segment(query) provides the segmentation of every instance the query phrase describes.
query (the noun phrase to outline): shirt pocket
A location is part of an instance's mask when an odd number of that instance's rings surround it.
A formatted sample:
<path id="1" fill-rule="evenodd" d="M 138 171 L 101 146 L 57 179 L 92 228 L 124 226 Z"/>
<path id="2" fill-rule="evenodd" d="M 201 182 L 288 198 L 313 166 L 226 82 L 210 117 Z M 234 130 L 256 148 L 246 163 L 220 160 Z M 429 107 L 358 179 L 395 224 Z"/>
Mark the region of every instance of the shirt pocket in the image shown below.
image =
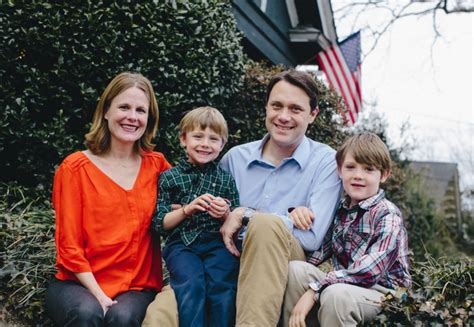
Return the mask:
<path id="1" fill-rule="evenodd" d="M 369 245 L 371 234 L 371 229 L 362 227 L 360 228 L 352 228 L 346 233 L 345 238 L 346 249 L 350 250 L 352 261 L 356 260 L 365 254 L 366 254 Z"/>

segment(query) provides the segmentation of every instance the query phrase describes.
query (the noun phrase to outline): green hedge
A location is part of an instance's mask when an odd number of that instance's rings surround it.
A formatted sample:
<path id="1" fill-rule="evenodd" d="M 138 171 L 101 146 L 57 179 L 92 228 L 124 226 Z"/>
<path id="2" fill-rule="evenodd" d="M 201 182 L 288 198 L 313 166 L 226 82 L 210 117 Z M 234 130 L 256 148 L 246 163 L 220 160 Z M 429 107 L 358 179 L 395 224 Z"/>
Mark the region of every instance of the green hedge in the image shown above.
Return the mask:
<path id="1" fill-rule="evenodd" d="M 444 257 L 436 259 L 430 255 L 426 255 L 425 261 L 413 262 L 411 272 L 413 280 L 413 288 L 407 292 L 400 292 L 395 296 L 389 295 L 385 297 L 382 307 L 383 311 L 369 325 L 374 326 L 472 326 L 474 322 L 474 285 L 473 281 L 474 275 L 474 261 L 468 258 Z"/>
<path id="2" fill-rule="evenodd" d="M 2 127 L 0 131 L 0 181 L 18 180 L 22 185 L 50 187 L 54 167 L 69 153 L 82 147 L 83 139 L 99 96 L 111 78 L 121 71 L 139 71 L 151 80 L 159 102 L 161 134 L 158 139 L 159 149 L 173 158 L 176 152 L 174 128 L 181 117 L 182 112 L 203 104 L 213 105 L 225 112 L 232 111 L 233 96 L 241 86 L 244 69 L 243 54 L 234 18 L 230 11 L 230 1 L 215 0 L 199 1 L 110 1 L 92 0 L 47 2 L 34 0 L 30 1 L 0 1 L 0 102 Z"/>

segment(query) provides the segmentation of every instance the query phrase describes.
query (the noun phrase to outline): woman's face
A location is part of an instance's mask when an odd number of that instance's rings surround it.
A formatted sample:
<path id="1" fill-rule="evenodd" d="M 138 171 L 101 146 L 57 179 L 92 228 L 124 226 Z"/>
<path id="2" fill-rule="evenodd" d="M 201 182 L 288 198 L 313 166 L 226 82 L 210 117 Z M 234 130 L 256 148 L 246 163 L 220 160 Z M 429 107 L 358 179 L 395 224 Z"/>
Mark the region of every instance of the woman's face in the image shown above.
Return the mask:
<path id="1" fill-rule="evenodd" d="M 108 123 L 108 127 L 111 135 L 111 144 L 117 143 L 121 144 L 125 144 L 129 143 L 133 144 L 141 138 L 146 129 L 149 111 L 149 100 L 144 91 L 136 87 L 131 87 L 116 96 L 112 101 L 110 107 L 104 116 Z"/>

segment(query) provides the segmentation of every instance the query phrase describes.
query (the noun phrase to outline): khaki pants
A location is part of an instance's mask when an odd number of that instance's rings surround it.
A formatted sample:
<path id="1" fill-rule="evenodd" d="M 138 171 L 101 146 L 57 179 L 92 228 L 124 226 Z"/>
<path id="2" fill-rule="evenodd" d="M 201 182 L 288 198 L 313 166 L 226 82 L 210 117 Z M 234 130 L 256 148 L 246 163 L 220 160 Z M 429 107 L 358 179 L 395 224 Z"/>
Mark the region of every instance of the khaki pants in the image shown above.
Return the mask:
<path id="1" fill-rule="evenodd" d="M 377 285 L 369 289 L 349 284 L 334 284 L 324 289 L 320 296 L 318 305 L 317 303 L 305 319 L 308 326 L 314 326 L 318 325 L 318 320 L 320 326 L 355 326 L 359 324 L 363 324 L 374 318 L 381 310 L 381 300 L 384 294 L 393 291 L 384 287 Z M 283 326 L 287 327 L 292 310 L 302 295 L 308 290 L 310 282 L 324 278 L 325 273 L 309 263 L 302 261 L 291 261 L 289 267 L 289 271 L 288 282 L 285 295 L 283 313 Z"/>
<path id="2" fill-rule="evenodd" d="M 275 327 L 279 321 L 288 275 L 288 264 L 290 260 L 305 260 L 305 254 L 299 242 L 293 237 L 284 223 L 279 217 L 265 214 L 258 214 L 249 224 L 243 245 L 237 293 L 237 326 Z"/>
<path id="3" fill-rule="evenodd" d="M 148 306 L 145 317 L 142 323 L 142 326 L 149 327 L 179 327 L 177 303 L 174 292 L 169 286 L 165 286 L 161 292 L 157 294 L 154 301 Z"/>
<path id="4" fill-rule="evenodd" d="M 291 234 L 286 226 L 280 218 L 272 215 L 258 213 L 249 224 L 243 244 L 243 249 L 240 261 L 240 269 L 237 292 L 237 326 L 275 327 L 279 320 L 288 276 L 288 264 L 290 260 L 305 260 L 304 252 L 300 244 Z M 155 299 L 149 306 L 142 326 L 178 327 L 178 317 L 176 300 L 172 291 L 165 291 L 158 294 Z"/>

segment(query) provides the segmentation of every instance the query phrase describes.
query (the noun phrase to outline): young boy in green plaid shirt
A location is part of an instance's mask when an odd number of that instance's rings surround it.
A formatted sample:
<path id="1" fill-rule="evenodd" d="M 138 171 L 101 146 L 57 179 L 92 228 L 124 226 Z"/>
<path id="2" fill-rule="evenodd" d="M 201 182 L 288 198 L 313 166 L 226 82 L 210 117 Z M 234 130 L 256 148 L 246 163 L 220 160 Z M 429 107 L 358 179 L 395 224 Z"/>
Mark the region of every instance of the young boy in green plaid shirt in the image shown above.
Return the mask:
<path id="1" fill-rule="evenodd" d="M 168 170 L 160 175 L 156 210 L 152 222 L 152 229 L 164 237 L 165 245 L 162 254 L 170 274 L 170 283 L 177 297 L 180 326 L 235 326 L 235 300 L 239 267 L 239 261 L 225 247 L 219 230 L 225 218 L 231 209 L 239 205 L 239 197 L 235 182 L 231 175 L 221 169 L 215 161 L 227 141 L 228 131 L 225 119 L 217 109 L 209 107 L 201 107 L 191 111 L 184 116 L 179 125 L 181 145 L 186 149 L 187 158 L 180 161 L 177 166 Z M 181 209 L 172 211 L 172 204 L 181 204 Z"/>

